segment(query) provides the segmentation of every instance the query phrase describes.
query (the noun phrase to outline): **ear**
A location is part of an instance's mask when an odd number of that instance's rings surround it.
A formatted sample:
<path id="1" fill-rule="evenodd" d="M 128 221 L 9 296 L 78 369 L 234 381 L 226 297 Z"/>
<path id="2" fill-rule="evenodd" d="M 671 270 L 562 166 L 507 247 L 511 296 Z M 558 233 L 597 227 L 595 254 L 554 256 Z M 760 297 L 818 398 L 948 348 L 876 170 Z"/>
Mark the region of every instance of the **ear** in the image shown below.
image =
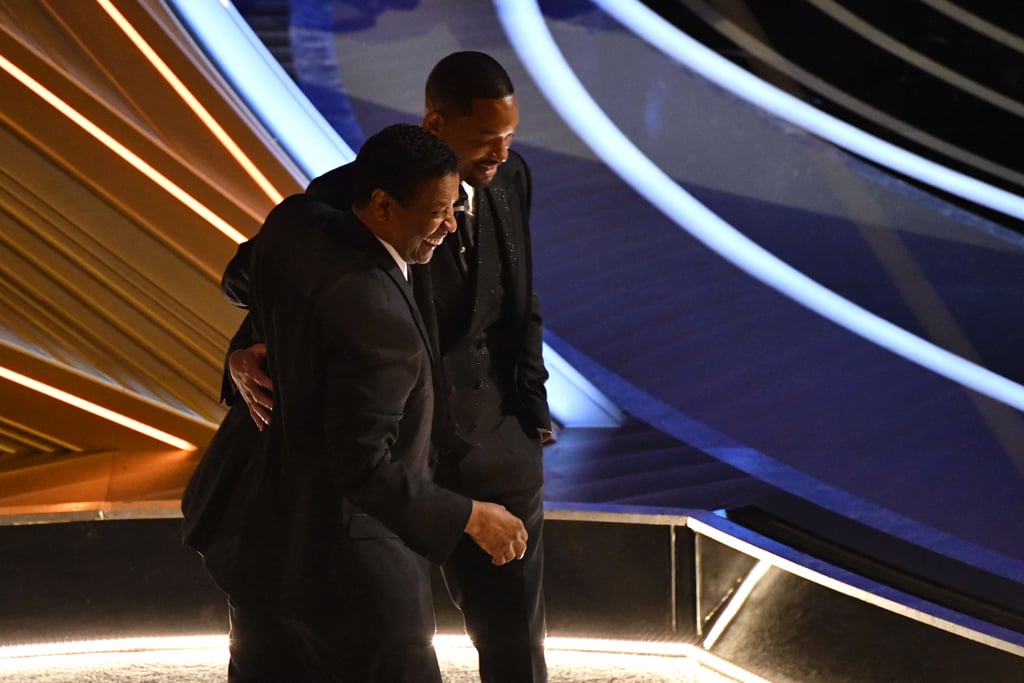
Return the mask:
<path id="1" fill-rule="evenodd" d="M 391 206 L 394 200 L 385 190 L 379 188 L 372 191 L 370 202 L 370 209 L 375 219 L 382 222 L 387 220 Z"/>
<path id="2" fill-rule="evenodd" d="M 441 128 L 443 127 L 444 119 L 441 113 L 435 109 L 429 109 L 425 114 L 422 127 L 435 135 L 439 135 Z"/>

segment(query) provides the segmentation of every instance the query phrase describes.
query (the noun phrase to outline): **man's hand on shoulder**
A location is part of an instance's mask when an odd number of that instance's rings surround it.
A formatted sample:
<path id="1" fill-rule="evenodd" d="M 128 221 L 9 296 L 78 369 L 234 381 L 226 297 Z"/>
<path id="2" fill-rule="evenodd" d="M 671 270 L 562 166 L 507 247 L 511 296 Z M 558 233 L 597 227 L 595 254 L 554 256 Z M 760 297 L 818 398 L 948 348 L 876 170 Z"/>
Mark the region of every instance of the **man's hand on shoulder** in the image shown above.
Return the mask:
<path id="1" fill-rule="evenodd" d="M 492 563 L 499 566 L 517 559 L 522 559 L 525 554 L 528 535 L 521 521 L 499 504 L 473 500 L 471 515 L 464 531 L 492 558 Z"/>
<path id="2" fill-rule="evenodd" d="M 270 423 L 273 409 L 273 388 L 272 381 L 266 371 L 266 359 L 267 349 L 266 344 L 260 343 L 232 352 L 228 360 L 229 373 L 238 390 L 239 395 L 246 404 L 253 420 L 261 431 Z"/>

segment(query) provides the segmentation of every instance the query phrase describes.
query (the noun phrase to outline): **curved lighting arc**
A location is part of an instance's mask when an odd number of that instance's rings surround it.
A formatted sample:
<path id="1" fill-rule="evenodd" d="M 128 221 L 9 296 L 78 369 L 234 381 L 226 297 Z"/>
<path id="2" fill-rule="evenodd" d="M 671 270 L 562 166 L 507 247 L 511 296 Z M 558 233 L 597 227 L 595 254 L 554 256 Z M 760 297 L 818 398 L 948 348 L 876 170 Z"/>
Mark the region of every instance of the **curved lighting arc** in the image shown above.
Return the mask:
<path id="1" fill-rule="evenodd" d="M 809 105 L 760 79 L 722 57 L 679 30 L 637 0 L 591 0 L 600 8 L 638 36 L 674 60 L 745 100 L 795 125 L 854 153 L 929 185 L 1015 218 L 1024 220 L 1024 198 L 965 175 L 923 158 L 866 133 Z M 497 4 L 508 7 L 506 12 L 514 12 L 513 4 L 503 0 L 496 0 Z"/>
<path id="2" fill-rule="evenodd" d="M 275 136 L 297 164 L 312 178 L 356 158 L 353 150 L 312 105 L 269 53 L 235 9 L 225 0 L 170 0 L 171 4 L 227 80 Z M 623 415 L 599 390 L 561 359 L 553 349 L 544 343 L 543 353 L 549 376 L 545 385 L 552 415 L 563 427 L 615 427 L 623 421 Z"/>
<path id="3" fill-rule="evenodd" d="M 283 147 L 310 179 L 355 159 L 355 153 L 338 135 L 318 111 L 313 107 L 231 4 L 225 0 L 170 0 L 171 5 L 222 73 Z"/>
<path id="4" fill-rule="evenodd" d="M 536 4 L 513 0 L 494 0 L 498 15 L 517 54 L 549 101 L 573 130 L 607 165 L 650 202 L 698 240 L 757 279 L 830 320 L 887 349 L 960 384 L 1024 411 L 1024 387 L 916 336 L 841 297 L 790 266 L 743 235 L 680 187 L 648 158 L 623 134 L 600 108 L 576 77 L 555 43 Z"/>

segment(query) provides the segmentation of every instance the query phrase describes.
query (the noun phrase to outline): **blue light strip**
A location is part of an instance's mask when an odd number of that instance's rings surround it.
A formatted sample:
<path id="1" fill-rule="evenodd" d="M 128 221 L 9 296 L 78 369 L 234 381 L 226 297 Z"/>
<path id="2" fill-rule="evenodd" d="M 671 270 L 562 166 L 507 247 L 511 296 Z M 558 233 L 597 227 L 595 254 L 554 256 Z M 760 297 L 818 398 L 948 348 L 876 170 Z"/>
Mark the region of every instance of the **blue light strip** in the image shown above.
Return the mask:
<path id="1" fill-rule="evenodd" d="M 354 159 L 355 153 L 317 111 L 253 33 L 245 21 L 226 0 L 168 0 L 224 76 L 299 166 L 312 178 Z M 545 344 L 542 352 L 551 376 L 545 384 L 552 415 L 562 426 L 612 427 L 622 423 L 622 414 L 606 397 Z"/>
<path id="2" fill-rule="evenodd" d="M 355 154 L 311 104 L 230 3 L 226 0 L 168 0 L 171 6 L 227 80 L 289 155 L 310 179 L 354 159 Z"/>
<path id="3" fill-rule="evenodd" d="M 571 365 L 545 344 L 542 350 L 545 367 L 550 375 L 545 385 L 548 395 L 548 402 L 550 411 L 562 425 L 569 427 L 609 427 L 621 425 L 625 419 L 623 413 L 588 380 Z"/>
<path id="4" fill-rule="evenodd" d="M 667 216 L 707 246 L 757 279 L 830 320 L 873 342 L 941 375 L 983 394 L 1024 411 L 1024 387 L 928 342 L 844 299 L 788 265 L 743 235 L 688 194 L 639 150 L 615 125 L 599 107 L 576 77 L 556 45 L 535 2 L 520 0 L 494 0 L 498 16 L 514 49 L 541 90 L 574 132 L 618 175 Z"/>
<path id="5" fill-rule="evenodd" d="M 682 32 L 637 0 L 591 0 L 599 7 L 633 32 L 671 58 L 738 96 L 795 125 L 883 166 L 955 195 L 1015 218 L 1024 219 L 1024 198 L 1005 191 L 930 161 L 866 133 L 821 111 L 765 82 L 719 55 Z"/>

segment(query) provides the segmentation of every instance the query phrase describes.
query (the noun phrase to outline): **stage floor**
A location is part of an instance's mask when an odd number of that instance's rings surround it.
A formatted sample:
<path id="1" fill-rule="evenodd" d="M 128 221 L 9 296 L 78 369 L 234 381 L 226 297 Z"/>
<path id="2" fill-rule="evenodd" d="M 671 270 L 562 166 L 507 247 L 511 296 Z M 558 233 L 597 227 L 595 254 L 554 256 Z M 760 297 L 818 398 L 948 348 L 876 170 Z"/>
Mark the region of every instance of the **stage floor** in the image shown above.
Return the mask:
<path id="1" fill-rule="evenodd" d="M 130 683 L 157 680 L 167 683 L 212 683 L 224 680 L 228 656 L 225 636 L 212 636 L 184 643 L 155 641 L 138 647 L 128 640 L 116 651 L 26 656 L 7 660 L 0 649 L 0 682 L 21 683 Z M 726 683 L 761 680 L 737 671 L 739 678 L 728 675 L 714 667 L 732 669 L 729 665 L 703 653 L 687 656 L 680 647 L 675 654 L 637 654 L 602 650 L 598 642 L 592 641 L 593 649 L 582 650 L 566 644 L 552 643 L 548 650 L 550 683 L 569 683 L 601 681 L 663 683 Z M 442 637 L 436 647 L 444 683 L 471 683 L 477 680 L 475 651 L 465 638 Z"/>

